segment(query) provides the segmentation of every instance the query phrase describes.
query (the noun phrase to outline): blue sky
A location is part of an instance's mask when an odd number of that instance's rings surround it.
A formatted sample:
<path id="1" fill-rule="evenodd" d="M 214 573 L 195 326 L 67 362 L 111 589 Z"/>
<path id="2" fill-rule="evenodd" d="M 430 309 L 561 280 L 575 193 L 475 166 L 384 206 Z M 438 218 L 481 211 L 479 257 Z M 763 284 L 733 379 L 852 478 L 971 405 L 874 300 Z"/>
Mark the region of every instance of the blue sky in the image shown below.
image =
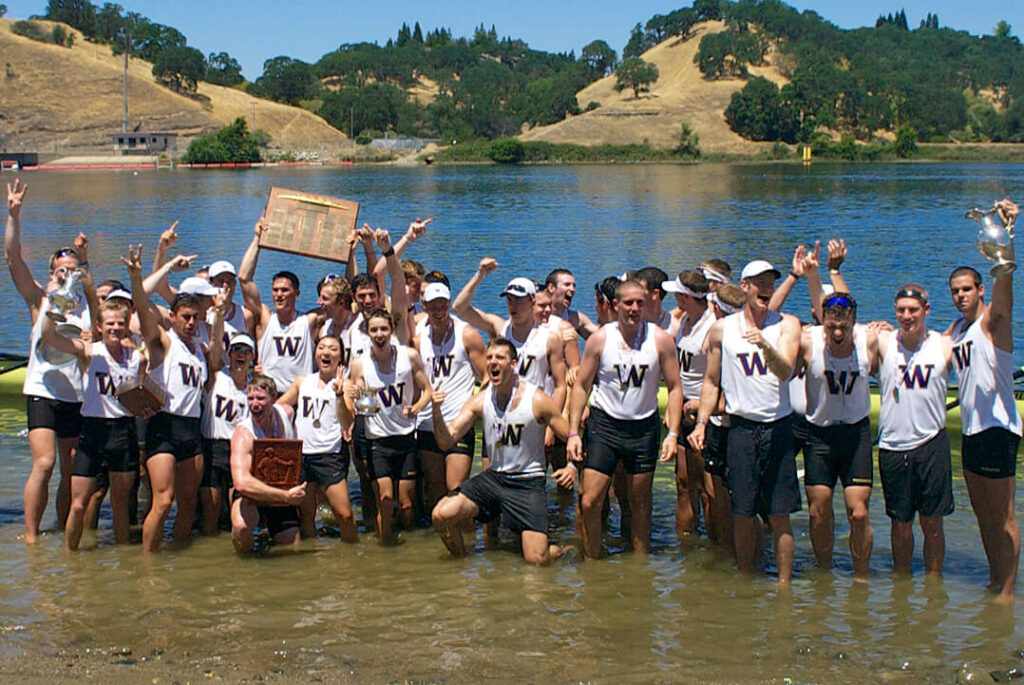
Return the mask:
<path id="1" fill-rule="evenodd" d="M 664 1 L 648 0 L 617 1 L 603 0 L 530 0 L 479 2 L 444 0 L 409 2 L 405 0 L 379 0 L 367 2 L 316 0 L 121 0 L 120 4 L 159 23 L 175 26 L 188 37 L 189 44 L 205 53 L 227 51 L 242 64 L 244 76 L 252 80 L 261 74 L 263 61 L 282 54 L 312 62 L 343 43 L 367 41 L 383 43 L 395 35 L 404 20 L 411 25 L 418 20 L 424 31 L 437 26 L 449 27 L 455 36 L 470 35 L 478 24 L 495 25 L 500 36 L 509 35 L 526 40 L 533 48 L 556 52 L 577 51 L 592 39 L 601 38 L 621 53 L 633 24 L 690 4 L 691 0 Z M 1024 4 L 1019 0 L 985 0 L 977 3 L 960 0 L 861 0 L 857 2 L 810 0 L 792 0 L 787 3 L 801 10 L 812 9 L 842 28 L 873 25 L 878 15 L 905 9 L 910 25 L 915 27 L 928 12 L 938 13 L 941 25 L 987 35 L 1001 18 L 1009 22 L 1018 37 L 1024 30 Z M 8 6 L 8 17 L 21 18 L 45 12 L 45 0 L 0 0 Z"/>

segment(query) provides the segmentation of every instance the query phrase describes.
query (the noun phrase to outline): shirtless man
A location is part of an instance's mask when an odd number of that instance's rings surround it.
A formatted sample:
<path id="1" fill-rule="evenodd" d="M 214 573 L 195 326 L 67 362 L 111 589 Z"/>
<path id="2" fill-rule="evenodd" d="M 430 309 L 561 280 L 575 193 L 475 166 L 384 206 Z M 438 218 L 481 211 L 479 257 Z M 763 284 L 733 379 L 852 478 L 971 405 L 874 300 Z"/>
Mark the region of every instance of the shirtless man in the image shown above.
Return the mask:
<path id="1" fill-rule="evenodd" d="M 1021 418 L 1016 406 L 1013 381 L 1012 273 L 998 276 L 993 280 L 991 304 L 984 303 L 985 288 L 977 271 L 969 267 L 960 267 L 952 272 L 949 281 L 953 302 L 961 316 L 950 328 L 953 356 L 958 376 L 963 435 L 962 446 L 964 478 L 979 527 L 990 570 L 990 585 L 1003 603 L 1013 602 L 1020 549 L 1020 533 L 1014 509 L 1016 461 L 1021 435 Z M 1000 203 L 1004 221 L 1011 229 L 1018 212 L 1017 205 L 1007 199 Z"/>
<path id="2" fill-rule="evenodd" d="M 775 541 L 775 557 L 780 585 L 789 585 L 792 577 L 794 545 L 790 514 L 800 509 L 800 496 L 794 454 L 788 386 L 799 352 L 800 326 L 795 317 L 770 311 L 769 304 L 780 274 L 768 261 L 756 260 L 745 266 L 741 274 L 741 286 L 747 297 L 742 311 L 715 322 L 708 334 L 708 359 L 696 424 L 688 439 L 695 450 L 704 449 L 707 422 L 719 403 L 719 393 L 725 394 L 725 408 L 730 420 L 729 437 L 727 447 L 728 481 L 732 495 L 735 547 L 740 573 L 750 573 L 755 567 L 758 533 L 757 516 L 761 502 L 766 503 Z"/>
<path id="3" fill-rule="evenodd" d="M 601 554 L 602 510 L 617 464 L 621 462 L 627 475 L 632 547 L 636 552 L 647 553 L 650 547 L 652 488 L 655 468 L 660 456 L 662 462 L 676 457 L 682 410 L 682 395 L 677 357 L 672 339 L 658 326 L 644 320 L 645 287 L 639 281 L 626 280 L 617 287 L 614 303 L 618 316 L 617 322 L 604 325 L 588 339 L 570 403 L 567 453 L 570 460 L 583 464 L 581 509 L 583 518 L 584 557 L 595 560 Z M 663 377 L 668 391 L 666 421 L 669 431 L 664 441 L 659 441 L 661 429 L 658 413 L 658 384 Z M 587 427 L 587 453 L 585 462 L 579 432 L 583 413 L 592 389 L 595 385 Z"/>
<path id="4" fill-rule="evenodd" d="M 432 511 L 433 523 L 452 555 L 460 557 L 466 554 L 462 531 L 462 523 L 476 517 L 486 523 L 500 514 L 513 530 L 521 534 L 521 548 L 526 563 L 541 565 L 549 563 L 565 552 L 562 548 L 549 542 L 545 490 L 544 432 L 549 425 L 562 440 L 567 436 L 567 425 L 558 405 L 533 385 L 521 379 L 516 372 L 516 347 L 509 341 L 499 337 L 491 341 L 487 349 L 488 387 L 470 398 L 453 422 L 446 423 L 441 413 L 445 393 L 437 392 L 433 405 L 435 437 L 442 448 L 447 448 L 472 428 L 478 420 L 482 422 L 484 437 L 491 459 L 489 468 L 461 485 L 457 491 L 441 500 Z M 553 474 L 560 487 L 570 487 L 575 478 L 575 465 L 569 465 Z"/>
<path id="5" fill-rule="evenodd" d="M 266 485 L 251 474 L 254 439 L 271 438 L 295 438 L 289 406 L 274 404 L 277 397 L 276 382 L 266 376 L 256 375 L 249 383 L 247 390 L 249 416 L 236 428 L 231 440 L 231 455 L 230 460 L 234 491 L 231 511 L 232 539 L 237 553 L 253 552 L 255 541 L 254 532 L 262 517 L 274 542 L 279 545 L 296 546 L 300 539 L 299 516 L 297 506 L 306 498 L 306 482 L 287 490 Z"/>

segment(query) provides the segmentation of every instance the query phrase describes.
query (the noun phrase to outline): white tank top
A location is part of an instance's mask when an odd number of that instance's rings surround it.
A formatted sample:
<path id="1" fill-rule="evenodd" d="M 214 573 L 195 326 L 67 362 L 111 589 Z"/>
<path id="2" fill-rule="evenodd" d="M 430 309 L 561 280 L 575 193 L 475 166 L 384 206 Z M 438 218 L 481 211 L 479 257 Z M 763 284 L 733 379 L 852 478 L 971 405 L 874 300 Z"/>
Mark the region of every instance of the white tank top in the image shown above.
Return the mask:
<path id="1" fill-rule="evenodd" d="M 81 411 L 82 417 L 103 418 L 123 418 L 131 415 L 116 398 L 117 387 L 126 380 L 134 380 L 138 378 L 140 365 L 140 352 L 136 349 L 128 348 L 124 350 L 125 359 L 123 365 L 113 359 L 103 342 L 92 342 L 91 347 L 91 356 L 84 383 L 83 400 Z"/>
<path id="2" fill-rule="evenodd" d="M 870 409 L 870 396 L 868 382 L 870 371 L 870 361 L 867 348 L 867 332 L 862 325 L 856 324 L 853 329 L 853 351 L 847 357 L 835 357 L 830 353 L 822 325 L 810 328 L 811 348 L 811 362 L 806 374 L 806 420 L 817 426 L 823 427 L 839 424 L 854 424 L 867 417 Z"/>
<path id="3" fill-rule="evenodd" d="M 980 318 L 965 328 L 965 320 L 961 318 L 955 323 L 952 336 L 954 365 L 957 371 L 963 435 L 972 435 L 993 427 L 1004 428 L 1019 436 L 1022 432 L 1021 416 L 1017 409 L 1014 392 L 1013 373 L 1015 368 L 1012 353 L 997 348 L 981 329 Z"/>
<path id="4" fill-rule="evenodd" d="M 253 420 L 251 414 L 240 421 L 239 426 L 247 430 L 257 439 L 271 438 L 272 439 L 296 439 L 295 430 L 283 406 L 275 404 L 270 406 L 274 412 L 274 423 L 272 431 L 268 433 L 262 430 Z"/>
<path id="5" fill-rule="evenodd" d="M 280 393 L 284 392 L 298 376 L 313 372 L 313 359 L 314 347 L 307 317 L 297 312 L 288 326 L 282 326 L 275 312 L 271 318 L 258 344 L 259 350 L 259 362 L 262 366 L 263 372 L 274 380 Z"/>
<path id="6" fill-rule="evenodd" d="M 903 347 L 898 331 L 890 336 L 887 349 L 882 361 L 878 380 L 880 389 L 879 448 L 896 451 L 908 451 L 925 443 L 946 427 L 946 393 L 949 369 L 944 358 L 940 333 L 929 331 L 915 352 Z"/>
<path id="7" fill-rule="evenodd" d="M 493 386 L 486 387 L 483 403 L 483 435 L 490 461 L 489 469 L 495 472 L 522 478 L 543 477 L 546 471 L 546 461 L 544 443 L 545 426 L 536 420 L 533 413 L 534 393 L 539 390 L 531 384 L 521 380 L 522 385 L 520 401 L 514 409 L 502 411 L 497 408 L 494 401 Z"/>
<path id="8" fill-rule="evenodd" d="M 467 324 L 461 321 L 453 321 L 440 345 L 434 345 L 429 325 L 420 331 L 418 337 L 420 354 L 432 388 L 440 381 L 440 390 L 447 393 L 440 409 L 444 422 L 451 422 L 458 416 L 466 402 L 472 397 L 475 384 L 475 375 L 464 344 L 464 335 Z M 433 431 L 432 410 L 430 404 L 418 415 L 418 428 L 427 431 Z"/>
<path id="9" fill-rule="evenodd" d="M 225 318 L 224 324 L 222 362 L 223 366 L 227 368 L 230 364 L 229 351 L 231 337 L 237 333 L 248 333 L 245 323 L 244 308 L 232 303 L 234 311 L 230 317 Z M 212 326 L 215 318 L 214 310 L 211 308 L 207 313 L 207 330 L 212 330 Z"/>
<path id="10" fill-rule="evenodd" d="M 207 396 L 202 415 L 201 432 L 203 438 L 221 440 L 230 440 L 236 426 L 249 416 L 246 387 L 237 388 L 231 374 L 227 370 L 221 369 L 215 374 L 213 386 Z"/>
<path id="11" fill-rule="evenodd" d="M 805 416 L 807 410 L 806 375 L 806 368 L 801 368 L 795 376 L 789 380 L 788 385 L 790 400 L 790 405 L 794 414 L 798 416 Z"/>
<path id="12" fill-rule="evenodd" d="M 337 418 L 337 396 L 333 385 L 329 381 L 323 388 L 319 387 L 320 378 L 319 373 L 308 374 L 299 385 L 297 405 L 295 409 L 295 428 L 297 436 L 303 441 L 303 454 L 319 454 L 340 452 L 342 446 L 342 430 Z"/>
<path id="13" fill-rule="evenodd" d="M 550 328 L 534 325 L 524 342 L 513 337 L 512 322 L 508 320 L 502 333 L 515 347 L 517 351 L 517 370 L 519 377 L 540 388 L 544 388 L 550 375 L 550 367 L 547 352 Z"/>
<path id="14" fill-rule="evenodd" d="M 792 413 L 790 402 L 788 382 L 781 382 L 769 369 L 764 354 L 760 349 L 743 338 L 743 311 L 723 318 L 721 388 L 725 395 L 726 412 L 752 421 L 767 422 L 778 420 Z M 762 336 L 772 347 L 777 347 L 781 332 L 782 316 L 777 312 L 769 311 L 762 329 Z"/>
<path id="15" fill-rule="evenodd" d="M 680 323 L 676 344 L 680 369 L 680 377 L 684 400 L 699 400 L 707 363 L 707 359 L 703 348 L 708 332 L 716 320 L 710 305 L 701 317 L 694 322 L 689 332 L 683 333 L 689 322 L 689 317 L 685 313 Z"/>
<path id="16" fill-rule="evenodd" d="M 178 416 L 197 418 L 201 417 L 201 401 L 203 394 L 203 386 L 207 378 L 207 369 L 206 360 L 197 341 L 191 341 L 196 353 L 192 352 L 172 329 L 166 332 L 170 343 L 169 348 L 165 350 L 162 364 L 151 371 L 150 376 L 167 392 L 167 398 L 162 411 Z"/>
<path id="17" fill-rule="evenodd" d="M 407 347 L 393 344 L 394 355 L 391 373 L 381 374 L 372 353 L 362 355 L 363 375 L 366 388 L 377 389 L 378 401 L 381 407 L 378 413 L 366 417 L 366 430 L 367 436 L 374 439 L 391 436 L 411 434 L 415 427 L 415 417 L 406 417 L 402 412 L 402 406 L 413 404 L 416 389 Z"/>
<path id="18" fill-rule="evenodd" d="M 39 314 L 30 334 L 30 350 L 23 387 L 23 394 L 42 397 L 71 403 L 82 402 L 83 380 L 77 359 L 73 357 L 63 364 L 55 365 L 45 360 L 42 355 L 42 322 L 49 308 L 49 300 L 44 298 Z M 79 303 L 75 310 L 67 314 L 67 323 L 72 324 L 83 330 L 91 330 L 91 321 L 88 308 L 84 302 L 84 298 L 79 298 Z"/>
<path id="19" fill-rule="evenodd" d="M 655 324 L 648 322 L 643 323 L 638 332 L 642 336 L 639 348 L 635 349 L 625 341 L 620 331 L 618 322 L 605 323 L 606 337 L 600 360 L 594 388 L 590 403 L 618 420 L 637 420 L 647 418 L 658 411 L 658 387 L 662 377 L 655 339 Z"/>

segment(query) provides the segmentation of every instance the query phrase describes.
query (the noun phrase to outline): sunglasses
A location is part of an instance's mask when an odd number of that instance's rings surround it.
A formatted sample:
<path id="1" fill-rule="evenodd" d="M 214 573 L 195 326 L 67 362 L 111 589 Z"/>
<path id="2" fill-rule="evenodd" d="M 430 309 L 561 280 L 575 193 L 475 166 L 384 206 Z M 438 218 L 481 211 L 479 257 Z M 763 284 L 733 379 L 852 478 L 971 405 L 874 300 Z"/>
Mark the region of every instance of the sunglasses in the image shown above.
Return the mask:
<path id="1" fill-rule="evenodd" d="M 857 305 L 849 296 L 843 295 L 832 295 L 823 300 L 822 307 L 826 309 L 836 308 L 847 309 L 856 309 Z"/>
<path id="2" fill-rule="evenodd" d="M 234 344 L 229 347 L 229 351 L 232 353 L 237 352 L 252 352 L 252 349 L 248 345 L 244 344 Z"/>
<path id="3" fill-rule="evenodd" d="M 904 288 L 896 293 L 894 300 L 897 300 L 903 298 L 910 298 L 918 300 L 922 304 L 927 304 L 928 299 L 924 292 L 915 288 Z"/>

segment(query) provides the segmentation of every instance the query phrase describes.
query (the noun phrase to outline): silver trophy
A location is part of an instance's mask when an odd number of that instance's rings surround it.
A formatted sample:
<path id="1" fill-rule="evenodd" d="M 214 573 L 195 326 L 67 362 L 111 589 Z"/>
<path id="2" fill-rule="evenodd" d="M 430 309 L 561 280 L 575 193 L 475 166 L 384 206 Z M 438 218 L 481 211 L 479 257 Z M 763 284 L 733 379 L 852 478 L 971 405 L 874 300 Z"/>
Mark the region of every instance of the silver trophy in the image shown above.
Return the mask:
<path id="1" fill-rule="evenodd" d="M 377 396 L 377 390 L 365 387 L 360 390 L 360 396 L 355 400 L 354 406 L 357 414 L 363 416 L 369 416 L 374 415 L 380 411 L 381 406 Z"/>
<path id="2" fill-rule="evenodd" d="M 1016 263 L 1007 257 L 1013 256 L 1013 236 L 1011 232 L 1012 225 L 1004 226 L 998 211 L 998 205 L 994 205 L 990 210 L 986 211 L 976 208 L 965 213 L 965 218 L 972 219 L 978 222 L 982 226 L 977 238 L 978 250 L 986 257 L 996 263 L 990 270 L 990 274 L 994 277 L 1007 276 L 1016 269 Z"/>
<path id="3" fill-rule="evenodd" d="M 76 308 L 78 300 L 77 288 L 85 272 L 81 269 L 77 268 L 69 271 L 65 278 L 64 283 L 56 290 L 47 295 L 49 305 L 46 313 L 49 318 L 58 323 L 66 321 L 66 314 Z"/>

